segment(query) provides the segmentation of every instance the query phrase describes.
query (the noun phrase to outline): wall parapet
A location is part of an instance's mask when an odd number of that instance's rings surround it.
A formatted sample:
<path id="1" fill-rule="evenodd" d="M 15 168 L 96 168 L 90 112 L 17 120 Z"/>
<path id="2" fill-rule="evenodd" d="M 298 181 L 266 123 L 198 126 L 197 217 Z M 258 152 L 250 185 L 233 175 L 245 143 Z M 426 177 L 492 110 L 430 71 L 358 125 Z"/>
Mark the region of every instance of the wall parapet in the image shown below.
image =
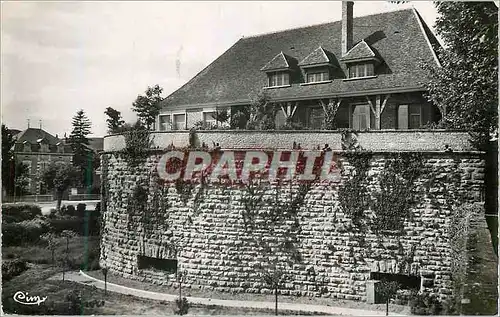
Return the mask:
<path id="1" fill-rule="evenodd" d="M 244 130 L 202 130 L 198 131 L 160 131 L 151 132 L 152 144 L 152 149 L 164 149 L 171 145 L 178 147 L 188 147 L 190 140 L 190 133 L 194 133 L 194 141 L 196 146 L 201 146 L 204 142 L 209 148 L 218 143 L 222 149 L 292 149 L 294 142 L 302 148 L 307 150 L 320 148 L 321 150 L 327 143 L 332 150 L 344 150 L 347 143 L 364 150 L 381 152 L 414 151 L 443 151 L 447 147 L 455 152 L 475 150 L 469 141 L 469 136 L 467 132 L 461 131 L 435 130 L 383 130 L 358 132 L 354 131 L 324 131 L 306 130 L 296 131 L 282 130 L 266 131 Z M 104 151 L 109 152 L 122 150 L 126 147 L 124 135 L 120 134 L 104 136 Z"/>

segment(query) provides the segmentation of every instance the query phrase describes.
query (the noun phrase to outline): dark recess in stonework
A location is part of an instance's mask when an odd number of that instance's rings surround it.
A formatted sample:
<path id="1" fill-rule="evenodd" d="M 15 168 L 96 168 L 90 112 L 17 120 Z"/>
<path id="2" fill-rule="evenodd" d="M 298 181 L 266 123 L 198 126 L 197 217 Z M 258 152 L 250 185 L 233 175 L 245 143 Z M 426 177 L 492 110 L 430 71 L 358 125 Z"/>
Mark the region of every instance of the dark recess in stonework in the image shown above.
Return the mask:
<path id="1" fill-rule="evenodd" d="M 386 273 L 378 272 L 370 272 L 370 279 L 376 280 L 387 281 L 395 281 L 399 283 L 403 289 L 419 289 L 421 284 L 421 276 L 413 276 L 401 274 Z"/>
<path id="2" fill-rule="evenodd" d="M 178 261 L 174 259 L 163 259 L 150 257 L 139 255 L 138 258 L 138 268 L 141 269 L 154 269 L 168 272 L 172 273 L 176 273 L 177 271 L 177 267 Z"/>

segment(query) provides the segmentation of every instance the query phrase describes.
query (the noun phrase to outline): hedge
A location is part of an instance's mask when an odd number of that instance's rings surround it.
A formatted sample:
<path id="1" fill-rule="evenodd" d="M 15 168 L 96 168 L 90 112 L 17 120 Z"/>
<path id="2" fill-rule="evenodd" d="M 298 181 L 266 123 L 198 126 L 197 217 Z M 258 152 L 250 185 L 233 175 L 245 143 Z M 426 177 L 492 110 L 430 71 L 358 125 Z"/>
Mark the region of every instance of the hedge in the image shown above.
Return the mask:
<path id="1" fill-rule="evenodd" d="M 42 216 L 41 209 L 39 206 L 31 204 L 3 204 L 2 207 L 2 220 L 4 224 L 7 223 L 21 222 L 23 221 L 35 219 L 38 216 Z"/>
<path id="2" fill-rule="evenodd" d="M 39 241 L 41 235 L 50 231 L 50 227 L 46 222 L 41 219 L 36 219 L 14 223 L 6 223 L 2 225 L 2 242 L 4 246 L 20 245 L 26 243 L 35 243 Z"/>

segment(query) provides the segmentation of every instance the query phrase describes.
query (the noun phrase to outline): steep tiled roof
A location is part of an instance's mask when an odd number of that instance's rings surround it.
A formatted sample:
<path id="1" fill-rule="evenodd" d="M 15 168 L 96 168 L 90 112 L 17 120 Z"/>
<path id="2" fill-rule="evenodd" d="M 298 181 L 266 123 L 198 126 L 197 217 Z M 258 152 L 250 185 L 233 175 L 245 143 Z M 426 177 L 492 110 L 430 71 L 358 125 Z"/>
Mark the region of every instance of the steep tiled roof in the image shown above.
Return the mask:
<path id="1" fill-rule="evenodd" d="M 355 60 L 367 58 L 373 58 L 376 56 L 375 54 L 368 44 L 363 40 L 360 41 L 360 42 L 355 45 L 348 51 L 346 55 L 341 58 L 341 60 L 345 61 L 350 60 Z"/>
<path id="2" fill-rule="evenodd" d="M 302 61 L 320 46 L 333 54 L 337 60 L 341 60 L 341 21 L 299 28 L 241 39 L 183 86 L 165 99 L 163 103 L 164 108 L 176 109 L 174 108 L 194 107 L 204 104 L 216 105 L 247 104 L 252 96 L 259 92 L 268 83 L 267 74 L 260 69 L 274 57 L 282 52 L 298 61 Z M 423 83 L 427 81 L 426 71 L 419 66 L 420 62 L 436 65 L 435 57 L 428 42 L 434 44 L 435 38 L 430 39 L 425 25 L 413 8 L 362 17 L 353 18 L 353 42 L 365 41 L 383 60 L 376 78 L 344 81 L 336 76 L 331 83 L 316 85 L 302 85 L 296 81 L 291 81 L 291 87 L 267 90 L 269 96 L 275 100 L 292 100 L 298 98 L 309 98 L 335 96 L 393 89 L 409 90 L 414 89 L 421 89 Z M 346 76 L 346 63 L 340 62 L 341 71 L 339 77 Z"/>
<path id="3" fill-rule="evenodd" d="M 308 66 L 312 65 L 330 63 L 330 61 L 327 55 L 327 54 L 321 46 L 320 46 L 303 59 L 298 65 L 301 66 Z"/>
<path id="4" fill-rule="evenodd" d="M 48 144 L 52 145 L 56 145 L 60 140 L 49 133 L 41 129 L 35 128 L 28 128 L 15 136 L 16 140 L 16 143 L 21 143 L 25 141 L 26 141 L 32 144 L 35 144 L 41 139 L 45 140 Z"/>
<path id="5" fill-rule="evenodd" d="M 287 56 L 282 52 L 278 53 L 274 58 L 261 68 L 262 71 L 269 71 L 273 70 L 290 68 L 290 64 L 292 64 L 288 61 L 292 59 L 288 56 Z"/>

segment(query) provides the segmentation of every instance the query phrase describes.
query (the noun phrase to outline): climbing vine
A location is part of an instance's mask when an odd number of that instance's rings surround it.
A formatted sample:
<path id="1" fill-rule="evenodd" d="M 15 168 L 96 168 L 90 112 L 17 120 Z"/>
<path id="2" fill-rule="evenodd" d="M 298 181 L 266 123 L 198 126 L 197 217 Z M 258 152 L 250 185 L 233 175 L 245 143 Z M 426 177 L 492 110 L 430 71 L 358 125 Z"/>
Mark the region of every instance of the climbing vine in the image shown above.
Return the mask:
<path id="1" fill-rule="evenodd" d="M 417 187 L 415 182 L 424 170 L 424 165 L 421 153 L 399 153 L 386 157 L 385 166 L 379 177 L 379 184 L 380 190 L 373 193 L 373 197 L 370 206 L 374 214 L 371 225 L 371 228 L 375 233 L 386 234 L 396 233 L 400 234 L 404 232 L 404 221 L 411 218 L 411 214 L 410 209 L 415 205 L 417 195 L 416 191 Z"/>
<path id="2" fill-rule="evenodd" d="M 345 177 L 350 176 L 339 189 L 338 194 L 339 203 L 343 211 L 351 218 L 353 225 L 359 229 L 363 229 L 365 224 L 364 212 L 369 208 L 369 195 L 367 189 L 368 178 L 367 173 L 369 169 L 372 156 L 372 152 L 358 152 L 354 153 L 346 152 L 345 157 L 351 168 L 349 168 L 343 164 L 341 166 L 341 172 Z"/>
<path id="3" fill-rule="evenodd" d="M 125 143 L 125 147 L 121 152 L 123 156 L 127 162 L 131 167 L 135 167 L 145 162 L 145 161 L 149 155 L 149 150 L 151 147 L 153 141 L 148 130 L 140 128 L 135 128 L 124 133 Z"/>

